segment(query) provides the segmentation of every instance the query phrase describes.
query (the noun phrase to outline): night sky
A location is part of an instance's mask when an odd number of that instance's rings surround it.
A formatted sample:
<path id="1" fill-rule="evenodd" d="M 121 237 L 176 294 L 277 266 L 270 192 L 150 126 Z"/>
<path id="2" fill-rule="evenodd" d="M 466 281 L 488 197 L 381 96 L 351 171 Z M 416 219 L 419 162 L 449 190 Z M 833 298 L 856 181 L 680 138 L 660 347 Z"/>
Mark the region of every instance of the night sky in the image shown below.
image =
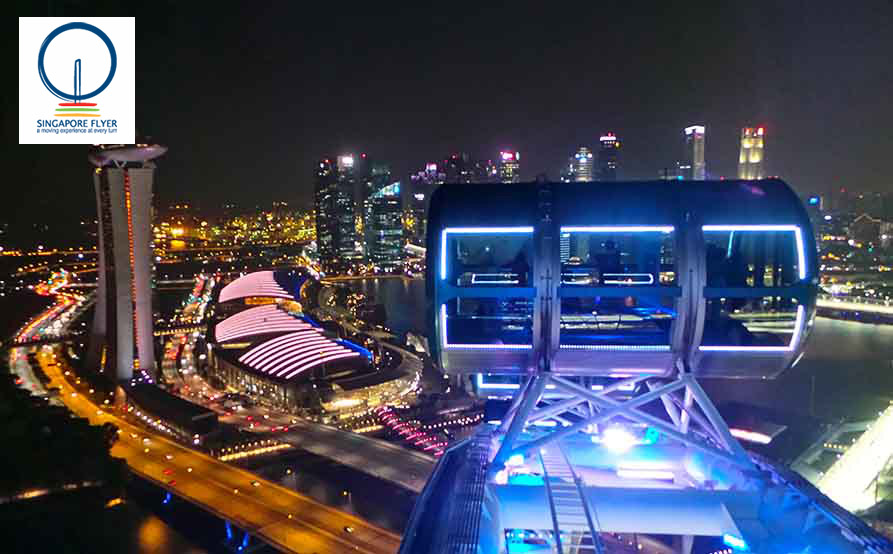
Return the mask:
<path id="1" fill-rule="evenodd" d="M 555 179 L 570 154 L 580 145 L 595 146 L 601 133 L 612 130 L 622 139 L 621 179 L 651 179 L 682 156 L 682 127 L 700 122 L 707 126 L 706 159 L 710 176 L 735 176 L 739 128 L 747 123 L 766 125 L 769 174 L 780 175 L 801 192 L 828 192 L 833 186 L 865 190 L 893 190 L 893 5 L 889 2 L 612 2 L 508 4 L 483 8 L 473 4 L 439 3 L 440 10 L 387 8 L 388 3 L 288 2 L 201 3 L 204 9 L 157 1 L 123 14 L 116 3 L 52 2 L 39 13 L 22 6 L 21 15 L 136 15 L 137 34 L 137 129 L 171 149 L 158 165 L 157 190 L 160 205 L 185 199 L 208 209 L 229 201 L 252 207 L 283 199 L 297 206 L 310 206 L 314 160 L 350 149 L 390 163 L 396 180 L 451 152 L 466 151 L 479 158 L 494 158 L 502 146 L 520 150 L 524 179 L 542 172 Z M 17 146 L 14 86 L 4 86 L 4 167 L 8 169 L 0 215 L 12 221 L 36 217 L 33 206 L 57 218 L 92 218 L 95 210 L 85 146 Z"/>

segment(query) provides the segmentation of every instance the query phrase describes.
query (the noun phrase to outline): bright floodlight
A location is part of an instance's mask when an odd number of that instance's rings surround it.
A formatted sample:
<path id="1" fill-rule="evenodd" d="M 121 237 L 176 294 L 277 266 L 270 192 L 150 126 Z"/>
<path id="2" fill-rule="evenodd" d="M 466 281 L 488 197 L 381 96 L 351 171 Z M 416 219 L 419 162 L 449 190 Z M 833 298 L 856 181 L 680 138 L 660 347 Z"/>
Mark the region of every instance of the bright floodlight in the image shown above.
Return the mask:
<path id="1" fill-rule="evenodd" d="M 629 431 L 622 427 L 618 426 L 607 428 L 602 434 L 602 444 L 610 451 L 616 453 L 623 453 L 629 450 L 636 442 L 636 438 Z"/>

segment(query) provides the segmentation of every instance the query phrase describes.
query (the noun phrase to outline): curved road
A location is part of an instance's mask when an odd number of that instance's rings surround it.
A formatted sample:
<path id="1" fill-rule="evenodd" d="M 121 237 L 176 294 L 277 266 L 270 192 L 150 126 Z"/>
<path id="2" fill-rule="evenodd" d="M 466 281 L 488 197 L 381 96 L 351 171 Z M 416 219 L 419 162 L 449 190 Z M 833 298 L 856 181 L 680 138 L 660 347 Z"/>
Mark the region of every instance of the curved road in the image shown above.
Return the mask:
<path id="1" fill-rule="evenodd" d="M 114 415 L 102 411 L 84 395 L 76 393 L 61 375 L 59 366 L 48 365 L 56 348 L 41 350 L 38 360 L 54 386 L 60 387 L 62 401 L 75 415 L 88 418 L 92 424 L 114 423 L 120 430 L 120 439 L 111 450 L 113 456 L 124 458 L 132 470 L 150 479 L 257 536 L 279 549 L 297 553 L 353 553 L 380 554 L 396 552 L 400 541 L 399 536 L 354 516 L 319 503 L 293 491 L 264 480 L 247 471 L 224 463 L 136 426 Z"/>

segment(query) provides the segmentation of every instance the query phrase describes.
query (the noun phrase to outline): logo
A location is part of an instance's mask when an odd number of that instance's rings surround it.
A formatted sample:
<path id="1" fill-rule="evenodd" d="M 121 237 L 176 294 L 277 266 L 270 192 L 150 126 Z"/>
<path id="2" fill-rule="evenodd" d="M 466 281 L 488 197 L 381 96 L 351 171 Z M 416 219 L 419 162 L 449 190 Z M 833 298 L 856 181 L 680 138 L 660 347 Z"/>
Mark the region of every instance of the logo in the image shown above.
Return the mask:
<path id="1" fill-rule="evenodd" d="M 81 22 L 73 22 L 59 27 L 50 33 L 42 43 L 37 62 L 39 75 L 45 87 L 58 98 L 72 101 L 60 103 L 61 107 L 56 109 L 55 117 L 100 117 L 100 114 L 91 112 L 99 112 L 96 103 L 82 102 L 82 100 L 93 98 L 107 88 L 114 77 L 117 66 L 117 58 L 114 46 L 108 36 L 100 29 L 92 25 Z M 102 84 L 92 92 L 83 94 L 81 89 L 82 79 L 82 60 L 78 58 L 74 60 L 73 94 L 67 94 L 52 84 L 47 75 L 44 63 L 45 54 L 48 46 L 54 38 L 62 33 L 74 29 L 80 29 L 91 32 L 101 39 L 108 49 L 111 61 L 108 75 Z"/>
<path id="2" fill-rule="evenodd" d="M 102 143 L 133 144 L 135 140 L 134 107 L 134 18 L 95 18 L 71 20 L 63 18 L 19 18 L 19 64 L 20 144 L 95 144 Z"/>

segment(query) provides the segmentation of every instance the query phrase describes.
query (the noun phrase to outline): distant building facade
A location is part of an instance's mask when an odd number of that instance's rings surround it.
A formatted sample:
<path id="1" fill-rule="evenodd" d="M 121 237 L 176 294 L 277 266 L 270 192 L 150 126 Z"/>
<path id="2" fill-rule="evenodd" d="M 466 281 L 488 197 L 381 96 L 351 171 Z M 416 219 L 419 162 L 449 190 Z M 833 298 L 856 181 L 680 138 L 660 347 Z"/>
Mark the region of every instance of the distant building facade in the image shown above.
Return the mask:
<path id="1" fill-rule="evenodd" d="M 446 182 L 446 174 L 434 163 L 427 163 L 425 169 L 412 175 L 408 187 L 403 189 L 404 201 L 404 228 L 406 232 L 406 240 L 410 243 L 421 247 L 425 246 L 427 227 L 427 214 L 431 196 L 438 187 Z"/>
<path id="2" fill-rule="evenodd" d="M 746 127 L 741 129 L 740 148 L 738 171 L 738 179 L 765 179 L 764 154 L 764 147 L 765 131 L 764 127 Z"/>
<path id="3" fill-rule="evenodd" d="M 594 161 L 592 152 L 588 147 L 582 146 L 574 154 L 571 165 L 572 175 L 571 180 L 579 182 L 587 182 L 593 180 L 593 175 Z"/>
<path id="4" fill-rule="evenodd" d="M 705 147 L 705 126 L 701 125 L 692 125 L 684 129 L 685 149 L 682 164 L 684 170 L 683 174 L 683 178 L 687 180 L 706 180 Z"/>
<path id="5" fill-rule="evenodd" d="M 506 183 L 515 183 L 520 182 L 520 153 L 516 151 L 504 150 L 500 152 L 498 160 L 498 174 L 499 182 Z"/>
<path id="6" fill-rule="evenodd" d="M 617 172 L 619 160 L 620 141 L 613 132 L 609 132 L 600 137 L 600 144 L 598 156 L 599 169 L 598 180 L 603 181 L 617 181 Z"/>
<path id="7" fill-rule="evenodd" d="M 318 162 L 315 177 L 316 237 L 320 265 L 325 272 L 339 272 L 347 270 L 362 258 L 357 249 L 357 240 L 355 200 L 357 181 L 354 168 L 355 162 L 353 155 L 342 155 L 336 159 L 326 158 Z"/>
<path id="8" fill-rule="evenodd" d="M 400 182 L 389 183 L 391 174 L 388 167 L 380 164 L 372 164 L 368 180 L 367 195 L 364 205 L 365 210 L 364 227 L 366 260 L 381 271 L 390 272 L 397 270 L 401 266 L 404 256 L 403 208 Z"/>

